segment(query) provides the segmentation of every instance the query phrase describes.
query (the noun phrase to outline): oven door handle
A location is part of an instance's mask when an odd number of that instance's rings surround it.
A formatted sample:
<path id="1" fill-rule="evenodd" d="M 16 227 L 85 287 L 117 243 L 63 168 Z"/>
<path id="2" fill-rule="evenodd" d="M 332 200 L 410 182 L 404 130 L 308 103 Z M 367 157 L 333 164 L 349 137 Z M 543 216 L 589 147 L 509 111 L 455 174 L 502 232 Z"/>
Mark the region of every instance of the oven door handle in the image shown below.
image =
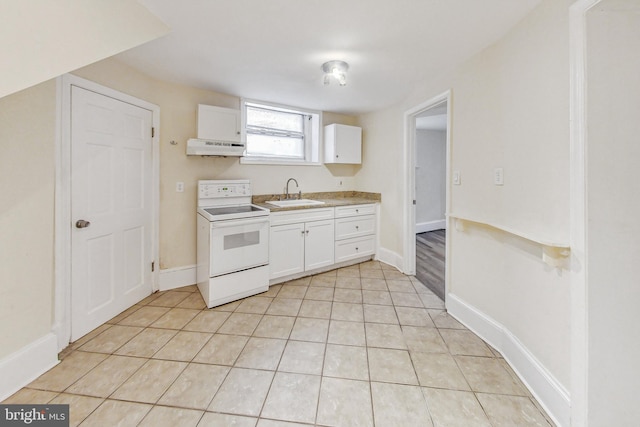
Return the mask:
<path id="1" fill-rule="evenodd" d="M 261 219 L 257 219 L 251 220 L 243 219 L 224 221 L 211 221 L 211 228 L 225 228 L 241 226 L 257 224 L 269 224 L 269 218 L 263 218 Z"/>

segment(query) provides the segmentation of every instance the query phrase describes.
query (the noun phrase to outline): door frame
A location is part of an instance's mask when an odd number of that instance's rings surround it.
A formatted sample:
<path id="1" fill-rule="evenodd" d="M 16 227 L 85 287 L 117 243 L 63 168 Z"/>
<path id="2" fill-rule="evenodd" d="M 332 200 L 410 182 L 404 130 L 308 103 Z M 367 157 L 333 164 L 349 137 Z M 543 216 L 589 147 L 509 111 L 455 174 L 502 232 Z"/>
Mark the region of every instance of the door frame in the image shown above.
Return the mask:
<path id="1" fill-rule="evenodd" d="M 404 162 L 403 167 L 405 172 L 404 179 L 403 212 L 404 224 L 403 228 L 404 254 L 403 270 L 406 274 L 413 275 L 416 271 L 416 249 L 415 245 L 416 215 L 414 201 L 416 197 L 415 191 L 416 179 L 415 167 L 416 163 L 416 118 L 424 112 L 445 102 L 447 103 L 446 157 L 445 173 L 446 191 L 445 201 L 446 219 L 446 228 L 450 229 L 449 213 L 451 212 L 451 137 L 451 89 L 442 93 L 404 112 Z M 450 233 L 446 233 L 445 248 L 446 257 L 445 262 L 445 301 L 450 279 Z"/>
<path id="2" fill-rule="evenodd" d="M 587 13 L 602 0 L 578 0 L 570 6 L 569 22 L 570 34 L 570 219 L 571 279 L 571 421 L 577 425 L 586 427 L 589 423 L 588 417 L 589 373 L 588 367 L 589 331 L 588 313 L 589 309 L 588 286 L 588 249 L 587 222 L 588 218 L 587 201 L 588 184 L 587 179 L 587 126 L 588 120 L 587 111 Z"/>
<path id="3" fill-rule="evenodd" d="M 159 147 L 160 107 L 145 101 L 93 82 L 67 73 L 57 79 L 56 139 L 55 178 L 55 222 L 54 263 L 55 267 L 54 290 L 54 319 L 52 330 L 57 335 L 58 351 L 62 350 L 69 344 L 71 333 L 71 234 L 72 227 L 71 208 L 71 87 L 76 86 L 148 110 L 152 112 L 152 126 L 156 130 L 152 136 L 152 170 L 151 187 L 152 197 L 151 214 L 152 218 L 151 243 L 152 256 L 157 266 L 151 276 L 152 291 L 158 290 L 159 267 Z"/>

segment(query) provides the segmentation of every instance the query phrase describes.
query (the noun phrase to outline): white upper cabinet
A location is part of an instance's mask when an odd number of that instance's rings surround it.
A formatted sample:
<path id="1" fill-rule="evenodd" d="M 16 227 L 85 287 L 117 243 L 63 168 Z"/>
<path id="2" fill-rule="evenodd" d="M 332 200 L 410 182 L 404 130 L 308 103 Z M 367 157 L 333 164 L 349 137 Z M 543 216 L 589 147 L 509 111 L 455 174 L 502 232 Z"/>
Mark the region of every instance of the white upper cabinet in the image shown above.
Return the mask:
<path id="1" fill-rule="evenodd" d="M 362 160 L 361 154 L 362 150 L 362 128 L 354 126 L 339 124 L 332 124 L 324 127 L 324 163 L 360 164 Z"/>
<path id="2" fill-rule="evenodd" d="M 198 106 L 197 127 L 197 138 L 202 139 L 233 142 L 241 142 L 241 119 L 239 110 L 199 104 Z"/>

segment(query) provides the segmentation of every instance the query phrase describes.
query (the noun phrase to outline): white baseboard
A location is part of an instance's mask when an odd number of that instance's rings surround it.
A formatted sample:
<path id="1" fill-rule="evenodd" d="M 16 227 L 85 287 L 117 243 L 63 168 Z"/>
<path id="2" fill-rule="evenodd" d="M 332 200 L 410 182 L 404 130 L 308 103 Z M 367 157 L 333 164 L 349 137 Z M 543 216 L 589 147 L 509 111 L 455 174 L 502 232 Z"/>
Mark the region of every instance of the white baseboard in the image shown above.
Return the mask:
<path id="1" fill-rule="evenodd" d="M 403 258 L 397 253 L 387 249 L 380 247 L 376 254 L 375 259 L 389 265 L 396 267 L 399 271 L 403 271 Z"/>
<path id="2" fill-rule="evenodd" d="M 57 336 L 53 333 L 49 333 L 44 336 L 0 360 L 0 391 L 0 402 L 4 400 L 31 382 L 58 363 Z"/>
<path id="3" fill-rule="evenodd" d="M 499 351 L 558 427 L 570 427 L 571 405 L 570 396 L 568 392 L 548 371 L 520 341 L 517 337 L 502 325 L 453 294 L 448 294 L 446 298 L 446 306 L 449 313 Z"/>
<path id="4" fill-rule="evenodd" d="M 446 229 L 446 219 L 441 219 L 443 220 L 439 220 L 419 223 L 416 224 L 416 234 L 426 232 L 437 230 Z"/>
<path id="5" fill-rule="evenodd" d="M 196 265 L 189 265 L 191 266 L 186 266 L 169 269 L 161 270 L 159 277 L 159 291 L 164 291 L 183 287 L 193 285 L 197 283 L 196 274 Z"/>

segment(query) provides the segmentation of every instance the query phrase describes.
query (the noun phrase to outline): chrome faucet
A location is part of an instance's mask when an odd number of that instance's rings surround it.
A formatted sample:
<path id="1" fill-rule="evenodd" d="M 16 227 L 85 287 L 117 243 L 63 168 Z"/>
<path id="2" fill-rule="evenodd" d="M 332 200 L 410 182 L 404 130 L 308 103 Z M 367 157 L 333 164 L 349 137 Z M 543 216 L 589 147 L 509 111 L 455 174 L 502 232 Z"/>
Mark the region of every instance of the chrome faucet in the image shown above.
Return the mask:
<path id="1" fill-rule="evenodd" d="M 298 195 L 298 199 L 302 198 L 301 197 L 301 192 L 299 189 L 299 185 L 296 179 L 292 178 L 289 178 L 286 184 L 285 191 L 285 200 L 286 200 L 290 199 L 289 190 L 289 183 L 292 181 L 294 181 L 298 190 L 299 190 Z"/>

